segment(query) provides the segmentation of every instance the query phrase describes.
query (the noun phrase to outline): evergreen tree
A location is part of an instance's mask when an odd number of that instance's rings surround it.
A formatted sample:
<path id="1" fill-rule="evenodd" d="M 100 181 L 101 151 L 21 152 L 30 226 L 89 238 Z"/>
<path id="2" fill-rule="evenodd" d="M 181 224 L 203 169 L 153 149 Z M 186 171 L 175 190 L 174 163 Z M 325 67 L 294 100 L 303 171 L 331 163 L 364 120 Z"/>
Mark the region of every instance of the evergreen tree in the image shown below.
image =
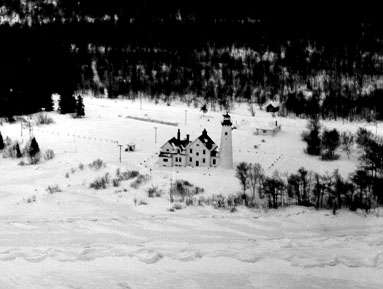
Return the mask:
<path id="1" fill-rule="evenodd" d="M 19 143 L 16 143 L 15 147 L 16 155 L 17 158 L 21 158 L 22 156 L 22 154 L 20 148 Z"/>
<path id="2" fill-rule="evenodd" d="M 30 144 L 28 148 L 28 154 L 32 159 L 36 157 L 39 154 L 40 150 L 39 146 L 34 136 L 31 140 Z"/>
<path id="3" fill-rule="evenodd" d="M 76 110 L 76 100 L 73 94 L 62 94 L 61 96 L 60 94 L 59 105 L 59 110 L 61 114 L 72 113 L 74 113 Z"/>
<path id="4" fill-rule="evenodd" d="M 321 151 L 321 146 L 320 129 L 320 125 L 319 118 L 314 118 L 312 119 L 311 119 L 308 125 L 308 127 L 309 131 L 302 134 L 302 139 L 307 143 L 306 152 L 307 153 L 311 155 L 320 155 Z"/>
<path id="5" fill-rule="evenodd" d="M 336 156 L 335 151 L 340 145 L 340 139 L 339 132 L 335 129 L 331 130 L 325 130 L 323 133 L 321 142 L 322 144 L 322 159 L 328 160 L 332 160 L 337 158 L 337 154 Z"/>
<path id="6" fill-rule="evenodd" d="M 79 117 L 83 117 L 85 116 L 85 112 L 84 108 L 83 99 L 80 94 L 77 98 L 76 107 L 76 116 Z"/>
<path id="7" fill-rule="evenodd" d="M 5 146 L 3 138 L 1 132 L 0 133 L 0 150 L 3 150 Z"/>

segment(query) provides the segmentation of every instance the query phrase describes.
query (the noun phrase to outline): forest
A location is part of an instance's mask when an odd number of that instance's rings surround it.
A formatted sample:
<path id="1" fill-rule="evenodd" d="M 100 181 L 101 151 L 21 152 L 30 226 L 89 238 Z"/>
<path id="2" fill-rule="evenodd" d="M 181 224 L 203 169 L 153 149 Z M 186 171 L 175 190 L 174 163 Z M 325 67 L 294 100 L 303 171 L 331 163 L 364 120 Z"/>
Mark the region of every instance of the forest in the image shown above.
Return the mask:
<path id="1" fill-rule="evenodd" d="M 235 6 L 216 2 L 187 4 L 169 1 L 159 3 L 154 1 L 99 1 L 21 0 L 17 1 L 4 1 L 0 9 L 0 33 L 5 44 L 0 47 L 1 80 L 0 95 L 0 115 L 10 117 L 16 114 L 22 114 L 51 109 L 51 93 L 57 93 L 69 102 L 78 92 L 89 91 L 99 96 L 135 98 L 140 95 L 169 104 L 176 99 L 197 105 L 208 104 L 211 109 L 230 109 L 235 102 L 248 102 L 249 106 L 256 105 L 262 106 L 267 100 L 278 100 L 282 105 L 281 115 L 294 114 L 303 118 L 319 115 L 323 118 L 365 119 L 371 121 L 383 119 L 383 107 L 382 103 L 383 83 L 382 75 L 383 61 L 381 20 L 373 13 L 374 7 L 355 15 L 356 6 L 349 9 L 333 7 L 329 10 L 326 5 L 298 13 L 293 5 L 276 10 L 263 4 L 251 9 L 250 1 L 239 1 Z M 68 107 L 61 112 L 72 112 L 72 108 Z"/>

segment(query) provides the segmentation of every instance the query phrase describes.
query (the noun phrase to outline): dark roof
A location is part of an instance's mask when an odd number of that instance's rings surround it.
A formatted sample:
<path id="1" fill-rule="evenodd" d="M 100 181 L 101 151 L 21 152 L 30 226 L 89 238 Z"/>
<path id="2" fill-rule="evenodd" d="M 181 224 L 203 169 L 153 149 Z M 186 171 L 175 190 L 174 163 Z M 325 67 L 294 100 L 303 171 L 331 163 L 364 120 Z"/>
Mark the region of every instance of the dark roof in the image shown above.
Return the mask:
<path id="1" fill-rule="evenodd" d="M 202 133 L 198 138 L 209 150 L 213 148 L 215 144 L 213 140 L 208 136 L 206 129 L 204 129 Z"/>
<path id="2" fill-rule="evenodd" d="M 221 124 L 224 126 L 232 126 L 232 124 L 230 116 L 228 113 L 224 114 L 223 117 L 224 119 Z"/>
<path id="3" fill-rule="evenodd" d="M 191 142 L 187 139 L 181 140 L 179 140 L 175 137 L 174 137 L 169 140 L 168 139 L 168 143 L 169 143 L 174 146 L 181 149 L 183 149 Z"/>

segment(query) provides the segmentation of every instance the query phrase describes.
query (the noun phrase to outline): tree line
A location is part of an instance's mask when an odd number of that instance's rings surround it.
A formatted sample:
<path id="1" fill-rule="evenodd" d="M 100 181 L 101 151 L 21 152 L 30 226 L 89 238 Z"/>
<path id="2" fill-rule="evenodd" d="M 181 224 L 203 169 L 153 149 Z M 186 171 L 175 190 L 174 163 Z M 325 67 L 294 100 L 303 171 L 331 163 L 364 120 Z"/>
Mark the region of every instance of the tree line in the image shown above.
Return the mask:
<path id="1" fill-rule="evenodd" d="M 64 98 L 72 98 L 76 91 L 87 90 L 112 97 L 136 97 L 143 94 L 157 101 L 162 100 L 170 104 L 174 98 L 197 103 L 201 100 L 215 108 L 230 109 L 235 101 L 247 101 L 252 107 L 255 103 L 261 106 L 269 99 L 278 99 L 282 104 L 281 113 L 307 117 L 318 114 L 325 118 L 362 118 L 372 120 L 383 118 L 382 85 L 383 56 L 380 47 L 383 38 L 380 21 L 371 16 L 366 18 L 350 16 L 340 20 L 339 14 L 329 15 L 325 21 L 313 12 L 295 17 L 286 9 L 284 16 L 260 6 L 256 10 L 247 5 L 230 5 L 219 2 L 183 4 L 173 1 L 165 3 L 154 1 L 60 1 L 40 0 L 6 1 L 0 5 L 0 31 L 4 45 L 0 46 L 0 64 L 5 68 L 1 71 L 0 100 L 0 115 L 28 113 L 51 107 L 49 98 L 52 93 L 58 93 Z"/>
<path id="2" fill-rule="evenodd" d="M 241 184 L 242 190 L 243 198 L 249 206 L 258 204 L 264 199 L 268 207 L 273 208 L 292 205 L 312 206 L 318 209 L 322 208 L 333 209 L 334 215 L 339 208 L 348 208 L 352 210 L 362 209 L 368 211 L 372 208 L 383 205 L 383 139 L 373 135 L 372 133 L 360 127 L 355 137 L 360 152 L 358 169 L 347 178 L 342 177 L 337 169 L 331 173 L 321 174 L 309 171 L 302 167 L 295 173 L 282 175 L 277 171 L 270 175 L 266 175 L 260 164 L 254 164 L 243 162 L 239 163 L 236 168 L 236 176 Z"/>

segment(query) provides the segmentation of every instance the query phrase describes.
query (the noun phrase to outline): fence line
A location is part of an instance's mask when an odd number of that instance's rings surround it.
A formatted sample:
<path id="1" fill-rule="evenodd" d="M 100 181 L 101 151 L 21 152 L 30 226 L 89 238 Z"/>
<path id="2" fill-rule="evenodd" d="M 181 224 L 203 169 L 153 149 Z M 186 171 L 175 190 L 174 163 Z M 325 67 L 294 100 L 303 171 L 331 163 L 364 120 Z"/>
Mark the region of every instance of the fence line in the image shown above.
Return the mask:
<path id="1" fill-rule="evenodd" d="M 166 125 L 174 126 L 178 126 L 178 123 L 176 122 L 171 122 L 159 120 L 147 118 L 134 116 L 129 116 L 129 115 L 125 117 L 131 119 L 135 120 L 148 122 L 161 124 Z"/>
<path id="2" fill-rule="evenodd" d="M 113 143 L 119 143 L 117 140 L 105 138 L 100 138 L 89 136 L 79 134 L 63 133 L 58 132 L 54 131 L 51 131 L 44 129 L 39 128 L 38 130 L 35 130 L 35 132 L 45 133 L 48 134 L 66 137 L 78 138 L 79 139 L 90 141 L 104 142 Z"/>

